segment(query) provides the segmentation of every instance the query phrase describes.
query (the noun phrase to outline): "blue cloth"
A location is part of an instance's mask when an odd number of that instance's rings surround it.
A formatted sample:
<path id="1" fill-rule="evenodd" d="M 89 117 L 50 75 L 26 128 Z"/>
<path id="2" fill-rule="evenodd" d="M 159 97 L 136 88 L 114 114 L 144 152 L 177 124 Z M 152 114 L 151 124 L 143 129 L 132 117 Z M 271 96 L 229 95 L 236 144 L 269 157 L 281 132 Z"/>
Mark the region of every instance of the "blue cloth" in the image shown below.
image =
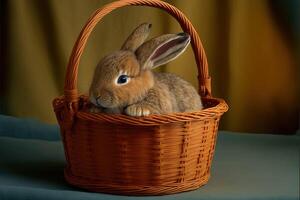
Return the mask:
<path id="1" fill-rule="evenodd" d="M 187 200 L 261 200 L 277 199 L 288 200 L 299 200 L 299 155 L 300 137 L 296 135 L 291 136 L 256 134 L 245 134 L 220 131 L 218 137 L 216 149 L 216 154 L 214 158 L 212 170 L 212 176 L 208 184 L 194 191 L 177 194 L 158 197 L 131 197 L 87 192 L 70 186 L 64 181 L 63 174 L 63 170 L 65 162 L 62 144 L 59 138 L 58 127 L 44 124 L 35 120 L 25 120 L 5 117 L 1 115 L 0 122 L 0 155 L 0 200 L 10 199 L 51 200 L 99 200 L 104 199 L 109 200 L 113 199 L 128 200 L 148 200 L 157 199 L 166 200 L 170 199 Z M 4 118 L 5 123 L 1 122 Z"/>
<path id="2" fill-rule="evenodd" d="M 14 137 L 17 138 L 36 139 L 51 140 L 55 141 L 60 140 L 59 129 L 56 125 L 52 125 L 43 123 L 35 119 L 21 119 L 9 116 L 1 115 L 0 116 L 0 136 Z"/>

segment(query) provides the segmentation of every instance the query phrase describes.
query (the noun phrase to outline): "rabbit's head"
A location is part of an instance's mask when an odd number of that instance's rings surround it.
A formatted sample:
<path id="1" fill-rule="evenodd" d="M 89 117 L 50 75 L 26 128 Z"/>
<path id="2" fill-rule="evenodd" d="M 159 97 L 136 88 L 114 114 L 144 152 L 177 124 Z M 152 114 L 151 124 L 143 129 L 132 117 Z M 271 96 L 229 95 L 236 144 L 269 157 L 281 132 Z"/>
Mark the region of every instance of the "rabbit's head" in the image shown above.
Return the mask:
<path id="1" fill-rule="evenodd" d="M 102 58 L 95 70 L 93 80 L 89 92 L 91 102 L 96 106 L 107 108 L 125 107 L 126 106 L 138 102 L 144 98 L 148 90 L 152 88 L 154 84 L 154 78 L 151 69 L 167 63 L 168 62 L 174 59 L 184 51 L 190 42 L 190 36 L 185 33 L 163 35 L 149 40 L 145 42 L 150 32 L 151 24 L 143 23 L 135 29 L 131 35 L 127 39 L 120 50 L 112 53 Z"/>

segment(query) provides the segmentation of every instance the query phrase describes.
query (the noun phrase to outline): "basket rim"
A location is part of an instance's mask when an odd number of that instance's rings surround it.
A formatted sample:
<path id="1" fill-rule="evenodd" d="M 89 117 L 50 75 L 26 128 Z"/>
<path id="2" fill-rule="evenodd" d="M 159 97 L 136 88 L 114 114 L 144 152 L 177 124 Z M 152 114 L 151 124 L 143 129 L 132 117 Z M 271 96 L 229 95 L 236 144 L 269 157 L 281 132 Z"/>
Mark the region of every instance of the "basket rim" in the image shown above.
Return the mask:
<path id="1" fill-rule="evenodd" d="M 107 122 L 115 124 L 129 125 L 148 126 L 160 125 L 165 124 L 177 122 L 185 122 L 197 120 L 208 120 L 212 118 L 219 118 L 228 110 L 228 106 L 224 99 L 209 97 L 210 98 L 203 97 L 202 100 L 206 101 L 210 101 L 212 100 L 216 102 L 216 106 L 209 107 L 199 111 L 191 112 L 182 112 L 163 114 L 153 114 L 148 116 L 140 117 L 135 117 L 122 114 L 93 113 L 83 110 L 79 110 L 74 114 L 76 118 L 87 121 L 102 122 Z M 54 111 L 58 112 L 64 108 L 65 97 L 61 96 L 54 99 L 53 102 Z M 87 97 L 82 94 L 81 98 L 85 99 Z"/>

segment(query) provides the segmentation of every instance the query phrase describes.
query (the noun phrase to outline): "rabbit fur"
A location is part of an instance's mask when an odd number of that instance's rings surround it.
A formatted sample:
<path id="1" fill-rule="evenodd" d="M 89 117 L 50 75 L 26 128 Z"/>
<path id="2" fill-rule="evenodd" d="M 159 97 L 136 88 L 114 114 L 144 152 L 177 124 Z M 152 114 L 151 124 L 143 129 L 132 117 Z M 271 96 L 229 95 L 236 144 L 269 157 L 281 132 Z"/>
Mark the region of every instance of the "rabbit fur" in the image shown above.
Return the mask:
<path id="1" fill-rule="evenodd" d="M 190 42 L 190 37 L 187 33 L 171 34 L 167 34 L 153 38 L 145 42 L 149 34 L 152 25 L 148 23 L 143 23 L 137 27 L 127 39 L 120 50 L 114 52 L 102 58 L 95 70 L 92 82 L 89 91 L 89 99 L 93 106 L 90 109 L 91 112 L 99 112 L 125 114 L 132 116 L 146 116 L 152 114 L 163 114 L 177 112 L 187 112 L 198 111 L 203 108 L 200 96 L 192 85 L 175 74 L 152 72 L 154 68 L 167 63 L 174 59 L 184 52 Z"/>

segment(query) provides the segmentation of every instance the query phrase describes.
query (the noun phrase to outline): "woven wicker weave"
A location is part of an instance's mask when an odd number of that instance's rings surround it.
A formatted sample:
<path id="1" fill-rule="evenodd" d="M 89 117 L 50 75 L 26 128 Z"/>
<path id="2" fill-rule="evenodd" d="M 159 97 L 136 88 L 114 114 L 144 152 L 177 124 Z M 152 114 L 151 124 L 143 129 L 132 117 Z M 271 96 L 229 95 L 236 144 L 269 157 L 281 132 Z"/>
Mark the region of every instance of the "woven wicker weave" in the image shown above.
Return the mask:
<path id="1" fill-rule="evenodd" d="M 54 109 L 61 129 L 67 163 L 65 170 L 65 178 L 70 184 L 93 191 L 111 193 L 131 195 L 158 195 L 174 193 L 196 189 L 208 181 L 210 174 L 210 169 L 215 147 L 217 130 L 220 117 L 228 108 L 224 100 L 211 97 L 211 91 L 207 60 L 199 36 L 190 22 L 177 8 L 165 2 L 157 0 L 124 0 L 111 3 L 97 10 L 90 18 L 81 32 L 71 54 L 67 70 L 65 83 L 64 96 L 56 98 L 53 102 Z M 176 113 L 161 115 L 152 115 L 145 117 L 134 117 L 116 114 L 112 115 L 91 113 L 87 111 L 88 103 L 87 97 L 77 94 L 77 77 L 79 61 L 89 36 L 96 25 L 105 15 L 118 8 L 130 5 L 144 5 L 163 9 L 177 19 L 183 30 L 191 35 L 191 42 L 198 68 L 199 91 L 206 109 L 197 112 L 185 113 Z"/>

